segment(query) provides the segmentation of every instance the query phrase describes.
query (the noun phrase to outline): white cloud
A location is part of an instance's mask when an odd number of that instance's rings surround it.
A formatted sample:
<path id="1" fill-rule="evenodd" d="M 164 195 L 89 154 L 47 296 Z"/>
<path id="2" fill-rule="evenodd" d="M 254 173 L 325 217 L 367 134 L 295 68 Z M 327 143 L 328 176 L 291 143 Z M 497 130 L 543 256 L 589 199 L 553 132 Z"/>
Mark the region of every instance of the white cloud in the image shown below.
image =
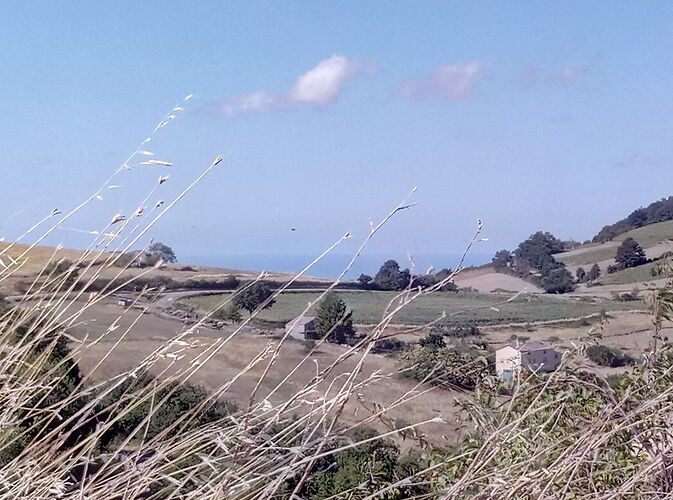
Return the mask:
<path id="1" fill-rule="evenodd" d="M 209 105 L 210 110 L 219 115 L 227 117 L 234 117 L 239 115 L 270 112 L 281 109 L 287 105 L 284 98 L 281 94 L 275 94 L 264 91 L 256 91 L 232 98 L 217 101 Z"/>
<path id="2" fill-rule="evenodd" d="M 248 114 L 268 113 L 297 106 L 303 103 L 311 105 L 324 105 L 335 102 L 338 98 L 347 82 L 356 75 L 363 71 L 362 65 L 343 56 L 335 55 L 322 61 L 312 69 L 298 77 L 291 90 L 284 93 L 274 93 L 263 90 L 255 91 L 231 98 L 217 101 L 207 106 L 208 111 L 221 116 L 232 117 Z"/>
<path id="3" fill-rule="evenodd" d="M 299 77 L 288 95 L 290 99 L 297 102 L 305 102 L 323 104 L 334 102 L 341 92 L 343 87 L 350 79 L 361 71 L 361 65 L 342 56 L 334 55 L 328 59 L 322 61 L 314 68 Z"/>
<path id="4" fill-rule="evenodd" d="M 423 78 L 407 80 L 399 87 L 399 93 L 405 97 L 421 99 L 435 98 L 453 101 L 459 101 L 471 98 L 477 83 L 489 67 L 489 63 L 479 60 L 470 62 L 447 64 L 441 66 L 433 73 Z"/>

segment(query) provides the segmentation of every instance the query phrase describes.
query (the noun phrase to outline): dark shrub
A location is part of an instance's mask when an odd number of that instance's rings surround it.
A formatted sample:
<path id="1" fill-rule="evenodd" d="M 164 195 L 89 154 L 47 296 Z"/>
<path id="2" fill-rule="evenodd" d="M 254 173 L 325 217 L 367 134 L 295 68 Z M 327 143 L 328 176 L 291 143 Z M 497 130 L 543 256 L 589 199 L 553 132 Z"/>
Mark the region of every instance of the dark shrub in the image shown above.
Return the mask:
<path id="1" fill-rule="evenodd" d="M 617 367 L 632 363 L 632 358 L 618 350 L 604 345 L 592 345 L 587 348 L 586 353 L 587 357 L 592 361 L 602 366 L 613 367 Z"/>
<path id="2" fill-rule="evenodd" d="M 214 290 L 236 290 L 240 285 L 240 280 L 233 275 L 229 275 L 222 279 L 201 279 L 191 278 L 186 280 L 182 286 L 189 289 Z"/>
<path id="3" fill-rule="evenodd" d="M 213 314 L 213 318 L 227 322 L 238 323 L 242 321 L 242 316 L 240 311 L 237 307 L 232 304 L 228 304 Z"/>
<path id="4" fill-rule="evenodd" d="M 391 338 L 376 340 L 371 352 L 378 353 L 388 353 L 404 351 L 406 348 L 407 344 L 399 339 Z"/>
<path id="5" fill-rule="evenodd" d="M 573 278 L 569 271 L 563 267 L 550 266 L 543 271 L 542 286 L 547 293 L 553 293 L 560 294 L 570 292 L 574 290 Z"/>
<path id="6" fill-rule="evenodd" d="M 594 263 L 590 269 L 586 277 L 586 281 L 592 282 L 596 280 L 600 277 L 601 273 L 600 268 L 597 263 Z"/>
<path id="7" fill-rule="evenodd" d="M 451 338 L 463 338 L 472 336 L 477 337 L 481 335 L 481 332 L 479 328 L 476 324 L 468 323 L 468 324 L 448 326 L 450 325 L 436 325 L 432 330 L 433 333 L 445 336 Z"/>
<path id="8" fill-rule="evenodd" d="M 623 270 L 623 269 L 624 268 L 617 264 L 613 265 L 609 265 L 607 269 L 608 274 L 610 274 Z"/>
<path id="9" fill-rule="evenodd" d="M 431 333 L 426 336 L 420 339 L 419 344 L 422 347 L 426 347 L 432 349 L 436 349 L 445 348 L 446 344 L 443 339 L 442 335 L 435 333 Z"/>

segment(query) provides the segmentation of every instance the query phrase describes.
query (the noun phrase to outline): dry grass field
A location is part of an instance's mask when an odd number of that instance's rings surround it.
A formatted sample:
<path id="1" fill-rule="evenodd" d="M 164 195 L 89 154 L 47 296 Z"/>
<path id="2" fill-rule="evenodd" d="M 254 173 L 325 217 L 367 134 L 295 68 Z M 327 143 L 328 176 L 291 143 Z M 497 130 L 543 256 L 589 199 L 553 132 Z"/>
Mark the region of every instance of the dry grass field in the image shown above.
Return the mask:
<path id="1" fill-rule="evenodd" d="M 181 263 L 167 264 L 159 269 L 131 267 L 123 268 L 112 264 L 114 255 L 108 252 L 87 252 L 80 250 L 41 246 L 29 247 L 29 245 L 0 243 L 0 265 L 9 264 L 13 258 L 20 264 L 0 282 L 0 291 L 6 295 L 16 295 L 22 293 L 43 269 L 47 263 L 65 260 L 72 262 L 80 262 L 82 269 L 78 277 L 79 282 L 85 282 L 94 275 L 99 279 L 106 280 L 118 279 L 127 280 L 143 275 L 146 279 L 157 278 L 174 280 L 178 285 L 193 280 L 221 280 L 233 275 L 240 280 L 251 280 L 257 278 L 259 272 L 255 271 L 231 269 L 208 266 L 193 266 Z M 267 280 L 277 283 L 284 283 L 293 278 L 293 273 L 269 273 Z M 330 281 L 310 276 L 301 276 L 301 282 L 323 285 Z"/>
<path id="2" fill-rule="evenodd" d="M 87 311 L 72 331 L 75 337 L 85 342 L 78 362 L 84 373 L 90 375 L 93 381 L 102 381 L 139 365 L 143 359 L 186 328 L 181 322 L 146 314 L 125 334 L 137 316 L 132 312 L 126 313 L 112 301 L 105 301 Z M 198 346 L 187 350 L 185 358 L 171 365 L 168 361 L 155 365 L 153 373 L 166 375 L 189 364 L 192 359 L 215 345 L 222 345 L 216 355 L 199 369 L 189 380 L 210 390 L 218 389 L 224 382 L 233 378 L 264 350 L 280 343 L 279 335 L 257 335 L 246 329 L 232 337 L 233 329 L 219 330 L 200 328 L 183 339 L 189 342 L 197 341 Z M 344 351 L 345 347 L 329 344 L 320 347 L 318 353 L 305 360 L 306 350 L 302 342 L 288 339 L 281 348 L 280 355 L 260 387 L 257 400 L 268 398 L 273 402 L 280 403 L 296 393 L 297 389 L 312 378 L 318 369 L 323 369 L 335 361 Z M 379 405 L 388 405 L 415 388 L 414 382 L 395 376 L 396 364 L 393 358 L 370 353 L 366 358 L 360 381 L 376 372 L 382 375 L 377 381 L 358 391 L 362 397 L 351 399 L 344 410 L 344 423 L 354 423 Z M 430 423 L 422 429 L 438 444 L 447 446 L 457 439 L 458 416 L 454 400 L 459 393 L 436 388 L 385 414 L 393 422 L 415 422 L 440 417 L 447 423 Z M 225 392 L 224 397 L 246 405 L 268 359 L 246 372 Z M 339 366 L 322 388 L 326 390 L 332 381 L 351 371 L 361 355 L 356 354 Z M 125 338 L 92 374 L 93 368 L 106 356 L 112 345 L 123 337 Z M 382 432 L 387 428 L 379 418 L 371 423 Z M 115 321 L 120 325 L 114 332 L 105 334 L 108 325 Z M 298 370 L 285 383 L 279 384 L 298 365 Z M 277 385 L 279 391 L 269 395 Z M 96 343 L 92 340 L 103 335 Z"/>
<path id="3" fill-rule="evenodd" d="M 467 269 L 462 271 L 455 277 L 454 281 L 460 288 L 471 288 L 482 293 L 490 293 L 504 290 L 514 292 L 520 292 L 525 291 L 532 294 L 537 293 L 544 293 L 541 288 L 520 278 L 506 274 L 495 272 L 492 267 L 487 266 L 476 269 Z"/>
<path id="4" fill-rule="evenodd" d="M 546 325 L 534 323 L 595 315 L 603 311 L 617 311 L 610 314 L 610 321 L 602 327 L 604 343 L 625 349 L 637 357 L 647 342 L 648 316 L 628 311 L 644 308 L 642 303 L 615 302 L 606 297 L 557 297 L 528 292 L 505 304 L 512 294 L 463 292 L 459 293 L 437 293 L 423 297 L 400 312 L 395 322 L 404 325 L 421 325 L 437 319 L 446 311 L 450 323 L 476 322 L 487 326 L 482 327 L 484 339 L 495 348 L 509 341 L 513 335 L 554 342 L 561 347 L 569 347 L 596 325 L 582 322 Z M 83 347 L 78 353 L 78 364 L 93 382 L 103 381 L 137 366 L 148 356 L 186 328 L 182 322 L 152 313 L 126 312 L 110 298 L 85 310 L 70 330 Z M 154 366 L 152 373 L 165 376 L 185 368 L 196 357 L 218 346 L 217 353 L 188 380 L 215 391 L 226 381 L 243 372 L 227 390 L 224 397 L 245 405 L 259 380 L 268 359 L 247 370 L 246 366 L 262 352 L 279 344 L 279 330 L 262 336 L 257 329 L 245 328 L 234 336 L 232 326 L 219 331 L 201 327 L 187 334 L 186 340 L 194 344 L 179 362 L 162 361 Z M 279 403 L 291 396 L 319 370 L 333 363 L 344 351 L 345 347 L 329 344 L 321 347 L 317 353 L 305 360 L 306 348 L 302 342 L 287 340 L 281 347 L 279 356 L 259 387 L 257 398 Z M 384 418 L 371 423 L 381 432 L 389 426 L 441 417 L 445 423 L 429 423 L 422 429 L 436 444 L 449 445 L 457 441 L 460 419 L 455 400 L 461 393 L 423 386 L 419 391 L 431 390 L 402 405 L 389 410 Z M 394 357 L 369 354 L 364 361 L 364 368 L 359 381 L 378 373 L 376 381 L 361 389 L 359 398 L 351 398 L 344 410 L 343 423 L 354 423 L 376 408 L 386 406 L 414 390 L 414 382 L 396 376 L 397 364 Z M 456 280 L 459 286 L 487 292 L 498 290 L 539 292 L 534 286 L 519 279 L 483 268 L 466 270 Z M 338 291 L 354 312 L 355 323 L 376 324 L 395 295 L 391 292 L 356 291 Z M 149 276 L 164 276 L 179 281 L 220 278 L 233 275 L 241 279 L 255 279 L 257 272 L 178 264 L 170 264 L 161 269 L 149 271 Z M 261 313 L 260 319 L 282 323 L 299 314 L 309 302 L 318 297 L 316 292 L 286 292 L 279 297 L 274 307 Z M 35 275 L 53 255 L 54 248 L 37 247 L 31 250 L 16 279 L 28 279 Z M 148 271 L 135 268 L 103 267 L 100 261 L 108 255 L 99 258 L 93 267 L 104 278 L 111 279 L 121 271 L 126 279 Z M 183 301 L 203 311 L 211 308 L 227 295 L 196 296 Z M 347 375 L 359 360 L 357 353 L 336 369 L 321 389 L 328 391 L 330 383 Z M 57 257 L 75 261 L 83 256 L 81 251 L 61 249 Z M 411 335 L 403 333 L 398 337 L 410 343 L 427 333 L 427 329 Z M 16 259 L 26 248 L 17 245 L 7 253 Z M 290 280 L 291 274 L 273 274 L 270 279 L 280 282 Z M 74 301 L 71 306 L 74 311 L 85 305 L 83 301 Z M 320 285 L 324 280 L 305 278 Z M 110 324 L 117 324 L 117 328 L 108 333 Z"/>

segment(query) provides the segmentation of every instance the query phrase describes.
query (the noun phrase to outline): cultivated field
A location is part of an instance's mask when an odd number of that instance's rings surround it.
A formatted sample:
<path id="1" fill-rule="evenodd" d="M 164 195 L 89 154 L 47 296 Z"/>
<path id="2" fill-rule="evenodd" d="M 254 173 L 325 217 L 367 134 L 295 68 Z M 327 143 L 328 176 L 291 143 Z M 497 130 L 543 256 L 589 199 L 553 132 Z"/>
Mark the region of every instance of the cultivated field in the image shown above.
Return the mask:
<path id="1" fill-rule="evenodd" d="M 624 303 L 602 298 L 574 298 L 537 295 L 521 295 L 510 302 L 511 294 L 492 294 L 437 292 L 414 301 L 396 315 L 393 324 L 423 325 L 441 317 L 445 311 L 447 317 L 445 322 L 453 324 L 472 322 L 483 324 L 521 323 L 581 317 L 606 311 L 643 309 L 643 304 L 639 302 Z M 386 308 L 395 300 L 396 294 L 392 292 L 366 291 L 339 291 L 338 293 L 353 311 L 353 319 L 356 324 L 375 324 L 380 321 Z M 260 319 L 276 322 L 283 324 L 300 314 L 309 303 L 316 300 L 318 293 L 310 292 L 287 292 L 279 296 L 275 305 L 259 314 Z M 202 311 L 209 311 L 229 298 L 230 294 L 199 296 L 184 299 L 180 302 Z"/>

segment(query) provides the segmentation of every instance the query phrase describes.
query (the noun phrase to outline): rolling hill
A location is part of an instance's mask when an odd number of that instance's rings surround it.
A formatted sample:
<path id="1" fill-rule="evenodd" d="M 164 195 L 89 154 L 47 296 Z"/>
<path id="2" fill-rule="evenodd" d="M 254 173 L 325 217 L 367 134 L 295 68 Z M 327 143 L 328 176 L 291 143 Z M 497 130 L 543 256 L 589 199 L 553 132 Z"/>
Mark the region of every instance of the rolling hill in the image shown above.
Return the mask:
<path id="1" fill-rule="evenodd" d="M 636 240 L 646 252 L 647 259 L 656 259 L 666 252 L 673 251 L 673 221 L 666 221 L 641 227 L 618 235 L 613 240 L 602 243 L 593 243 L 580 246 L 570 251 L 553 255 L 557 260 L 564 263 L 572 273 L 579 267 L 589 267 L 595 263 L 599 265 L 604 277 L 602 281 L 608 282 L 607 267 L 615 263 L 614 259 L 621 242 L 630 237 Z M 635 268 L 618 272 L 613 274 L 623 276 L 621 282 L 629 283 L 623 279 L 635 278 Z M 644 276 L 641 272 L 634 281 L 641 281 Z M 651 267 L 651 263 L 638 268 L 647 268 L 647 274 Z M 615 277 L 609 281 L 616 284 Z"/>

